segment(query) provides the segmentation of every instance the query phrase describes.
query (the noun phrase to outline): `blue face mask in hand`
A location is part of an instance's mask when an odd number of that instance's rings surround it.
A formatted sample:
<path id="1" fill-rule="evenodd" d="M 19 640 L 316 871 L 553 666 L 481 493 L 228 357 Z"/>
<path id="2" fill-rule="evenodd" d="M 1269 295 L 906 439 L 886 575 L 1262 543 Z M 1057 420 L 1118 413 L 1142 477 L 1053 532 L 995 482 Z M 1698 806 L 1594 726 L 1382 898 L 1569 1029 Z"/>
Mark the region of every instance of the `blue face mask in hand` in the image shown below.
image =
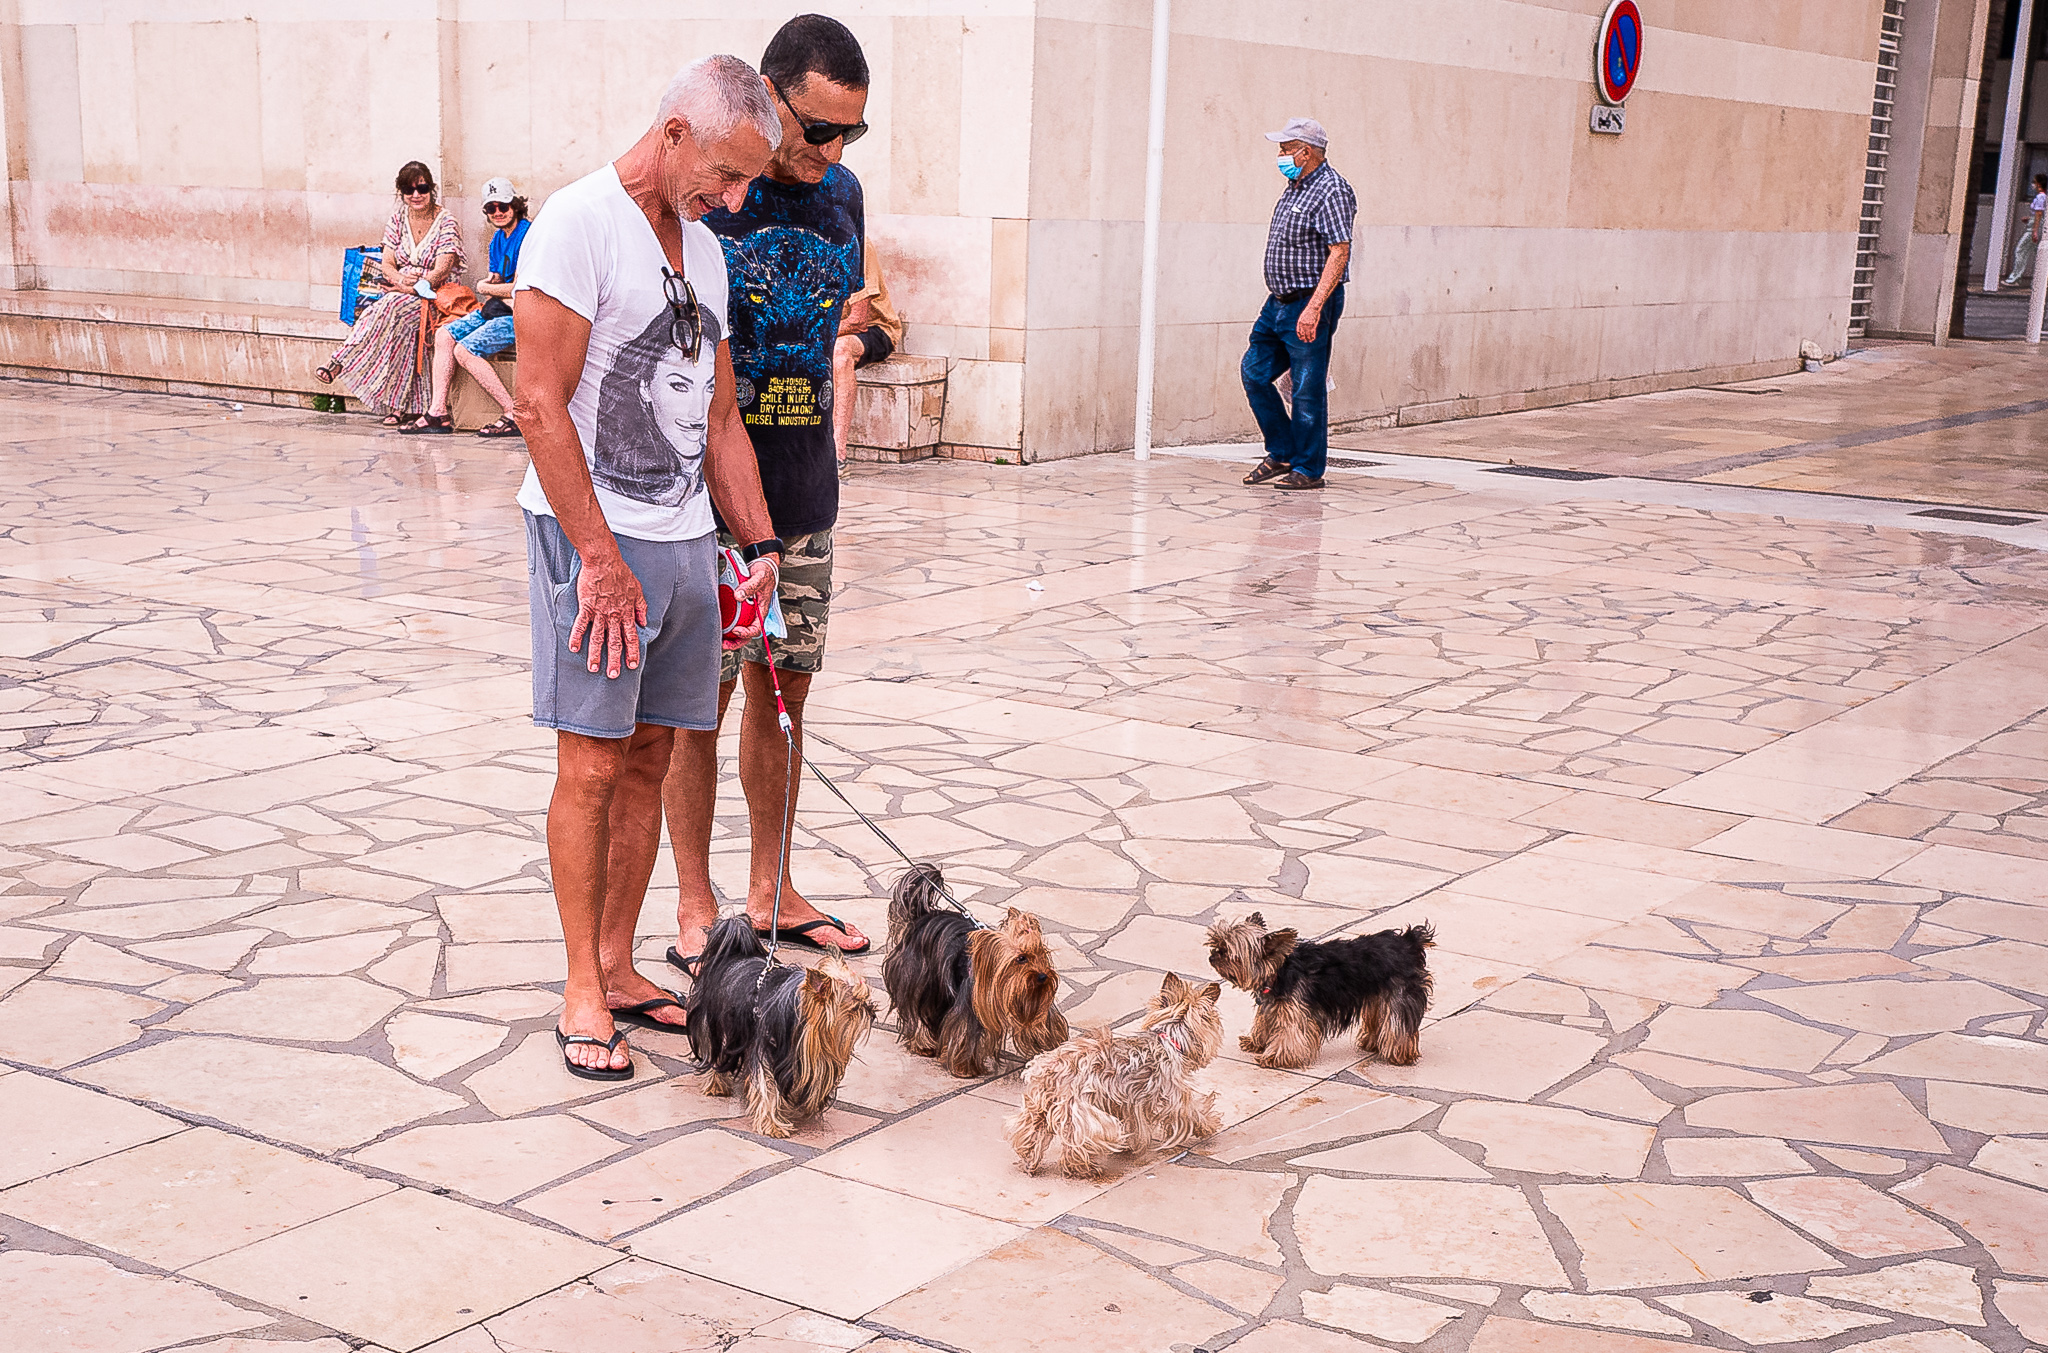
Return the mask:
<path id="1" fill-rule="evenodd" d="M 1283 155 L 1277 158 L 1277 169 L 1290 181 L 1298 180 L 1303 172 L 1290 156 Z"/>

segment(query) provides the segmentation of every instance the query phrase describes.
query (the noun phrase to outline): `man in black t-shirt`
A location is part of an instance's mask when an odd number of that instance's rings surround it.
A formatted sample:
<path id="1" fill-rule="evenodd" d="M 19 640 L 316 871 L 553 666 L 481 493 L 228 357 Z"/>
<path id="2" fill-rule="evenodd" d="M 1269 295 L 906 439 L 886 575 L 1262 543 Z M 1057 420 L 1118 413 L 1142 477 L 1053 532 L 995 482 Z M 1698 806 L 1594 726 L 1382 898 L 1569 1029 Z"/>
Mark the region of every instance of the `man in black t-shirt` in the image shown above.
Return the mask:
<path id="1" fill-rule="evenodd" d="M 720 239 L 726 258 L 736 402 L 753 445 L 777 537 L 751 549 L 781 555 L 779 592 L 788 638 L 769 641 L 780 688 L 800 744 L 804 702 L 812 676 L 821 669 L 831 589 L 832 537 L 840 495 L 831 412 L 835 395 L 832 379 L 832 349 L 847 298 L 863 286 L 864 204 L 859 180 L 839 162 L 845 144 L 862 136 L 869 71 L 858 42 L 841 23 L 821 15 L 800 15 L 782 27 L 768 45 L 760 70 L 784 124 L 782 143 L 738 210 L 708 212 L 703 221 Z M 747 912 L 765 933 L 781 886 L 780 933 L 785 941 L 858 955 L 871 947 L 856 927 L 818 912 L 781 874 L 782 840 L 794 817 L 798 786 L 786 777 L 788 761 L 762 639 L 725 655 L 719 718 L 739 679 L 746 685 L 740 737 L 741 782 L 749 806 L 751 855 Z M 663 792 L 679 875 L 678 942 L 668 961 L 691 976 L 717 908 L 709 879 L 709 847 L 716 782 L 716 731 L 679 734 Z"/>

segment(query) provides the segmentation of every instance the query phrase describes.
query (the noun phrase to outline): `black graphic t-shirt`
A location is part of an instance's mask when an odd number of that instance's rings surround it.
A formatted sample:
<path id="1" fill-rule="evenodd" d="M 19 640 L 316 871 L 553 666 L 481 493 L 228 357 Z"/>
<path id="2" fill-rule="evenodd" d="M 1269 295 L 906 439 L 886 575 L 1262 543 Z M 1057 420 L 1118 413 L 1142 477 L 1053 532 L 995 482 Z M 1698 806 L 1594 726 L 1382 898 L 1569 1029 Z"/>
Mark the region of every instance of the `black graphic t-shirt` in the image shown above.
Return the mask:
<path id="1" fill-rule="evenodd" d="M 780 183 L 765 177 L 755 178 L 740 212 L 715 211 L 702 218 L 722 244 L 726 262 L 736 400 L 757 455 L 765 498 L 778 535 L 786 538 L 830 528 L 836 520 L 839 486 L 831 414 L 835 393 L 831 377 L 832 350 L 845 301 L 863 285 L 864 201 L 859 179 L 842 165 L 834 165 L 816 185 Z"/>

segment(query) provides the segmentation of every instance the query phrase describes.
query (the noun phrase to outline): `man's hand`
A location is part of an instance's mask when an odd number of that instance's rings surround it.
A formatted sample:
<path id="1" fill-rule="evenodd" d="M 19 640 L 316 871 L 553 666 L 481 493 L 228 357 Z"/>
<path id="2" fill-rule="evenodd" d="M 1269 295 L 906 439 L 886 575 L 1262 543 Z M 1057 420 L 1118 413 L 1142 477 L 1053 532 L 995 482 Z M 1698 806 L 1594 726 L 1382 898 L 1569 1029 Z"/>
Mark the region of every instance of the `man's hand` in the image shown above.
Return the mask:
<path id="1" fill-rule="evenodd" d="M 568 642 L 569 651 L 578 652 L 589 637 L 588 670 L 595 674 L 603 664 L 608 679 L 620 677 L 622 667 L 637 670 L 641 656 L 638 628 L 646 623 L 647 607 L 639 581 L 620 556 L 593 563 L 586 561 L 577 581 L 578 611 Z"/>
<path id="2" fill-rule="evenodd" d="M 734 631 L 723 638 L 722 645 L 727 650 L 740 648 L 763 631 L 774 591 L 779 582 L 779 555 L 764 555 L 750 564 L 748 575 L 735 590 L 742 601 L 754 601 L 760 604 L 759 617 L 754 624 Z"/>
<path id="3" fill-rule="evenodd" d="M 1319 303 L 1311 300 L 1303 309 L 1296 322 L 1295 331 L 1297 338 L 1304 343 L 1311 343 L 1315 341 L 1320 323 L 1322 309 Z"/>

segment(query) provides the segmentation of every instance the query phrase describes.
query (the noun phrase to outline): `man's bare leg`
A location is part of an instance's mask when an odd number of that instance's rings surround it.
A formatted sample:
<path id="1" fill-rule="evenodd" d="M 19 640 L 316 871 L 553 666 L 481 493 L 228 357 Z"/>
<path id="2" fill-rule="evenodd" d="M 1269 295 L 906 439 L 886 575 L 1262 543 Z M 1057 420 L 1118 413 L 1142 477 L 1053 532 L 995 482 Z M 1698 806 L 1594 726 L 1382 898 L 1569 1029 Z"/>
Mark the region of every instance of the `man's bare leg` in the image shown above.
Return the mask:
<path id="1" fill-rule="evenodd" d="M 564 1008 L 557 1028 L 563 1033 L 609 1039 L 615 1030 L 607 999 L 602 943 L 611 851 L 612 810 L 626 772 L 634 738 L 605 739 L 558 731 L 558 773 L 547 816 L 549 859 L 567 957 Z M 611 1051 L 585 1044 L 571 1044 L 565 1052 L 569 1060 L 584 1067 L 624 1069 L 630 1061 L 623 1047 Z"/>
<path id="2" fill-rule="evenodd" d="M 847 462 L 848 442 L 857 389 L 857 362 L 864 348 L 861 338 L 853 335 L 842 335 L 836 339 L 833 351 L 833 401 L 832 417 L 837 459 L 842 466 Z"/>
<path id="3" fill-rule="evenodd" d="M 741 719 L 739 755 L 741 784 L 748 806 L 750 829 L 750 870 L 747 911 L 757 928 L 766 929 L 774 913 L 784 831 L 793 831 L 802 767 L 802 717 L 811 674 L 779 670 L 782 697 L 792 720 L 796 749 L 793 755 L 778 724 L 775 694 L 766 665 L 749 662 L 740 664 L 746 694 Z M 784 876 L 778 923 L 783 929 L 823 918 Z M 825 925 L 809 933 L 820 944 L 859 948 L 863 936 L 849 922 L 847 935 Z M 787 816 L 782 815 L 787 785 Z"/>
<path id="4" fill-rule="evenodd" d="M 614 1010 L 641 1004 L 668 993 L 638 972 L 632 963 L 635 931 L 658 852 L 662 819 L 661 791 L 677 729 L 643 724 L 636 727 L 614 792 L 608 818 L 607 867 L 598 947 L 607 1006 Z M 685 1018 L 681 1008 L 662 1007 L 647 1013 L 654 1020 L 681 1028 Z"/>
<path id="5" fill-rule="evenodd" d="M 489 397 L 497 402 L 504 414 L 510 416 L 514 407 L 514 400 L 505 387 L 488 359 L 471 352 L 465 347 L 455 346 L 452 359 L 466 370 Z"/>
<path id="6" fill-rule="evenodd" d="M 692 957 L 704 951 L 705 930 L 717 920 L 717 904 L 709 876 L 709 847 L 715 812 L 718 731 L 678 731 L 661 794 L 678 875 L 677 953 Z M 718 721 L 721 725 L 736 683 L 722 683 L 718 701 Z"/>

